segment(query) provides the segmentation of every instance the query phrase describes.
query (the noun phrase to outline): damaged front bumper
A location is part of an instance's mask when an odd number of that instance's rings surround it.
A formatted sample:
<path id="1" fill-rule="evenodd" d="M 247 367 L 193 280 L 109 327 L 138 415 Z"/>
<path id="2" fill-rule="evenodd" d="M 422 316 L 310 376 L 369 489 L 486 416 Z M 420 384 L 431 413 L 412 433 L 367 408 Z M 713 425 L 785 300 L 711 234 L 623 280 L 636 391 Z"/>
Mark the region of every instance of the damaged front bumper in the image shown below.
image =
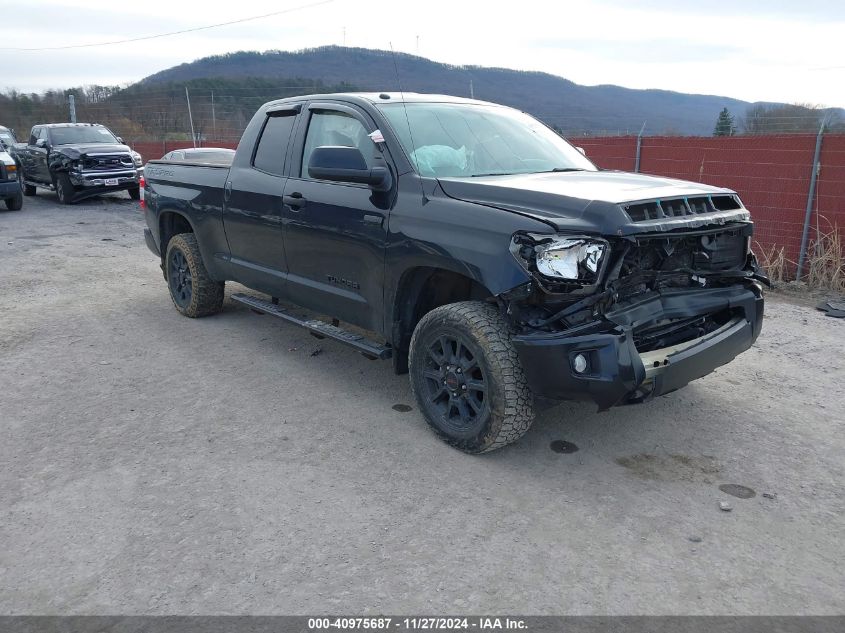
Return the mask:
<path id="1" fill-rule="evenodd" d="M 86 190 L 93 188 L 105 190 L 115 190 L 131 188 L 139 185 L 139 170 L 121 170 L 108 172 L 96 171 L 85 171 L 81 172 L 71 171 L 68 174 L 72 184 L 76 187 Z"/>
<path id="2" fill-rule="evenodd" d="M 612 331 L 578 335 L 579 328 L 564 332 L 535 332 L 516 335 L 513 340 L 530 386 L 536 395 L 553 399 L 592 400 L 603 410 L 616 405 L 638 402 L 673 391 L 727 363 L 754 343 L 761 329 L 764 305 L 760 286 L 754 282 L 746 285 L 712 289 L 666 291 L 603 316 Z M 715 314 L 729 309 L 731 317 L 714 331 L 686 342 L 640 353 L 635 345 L 636 329 L 664 319 L 678 319 Z M 584 371 L 575 371 L 580 364 Z"/>

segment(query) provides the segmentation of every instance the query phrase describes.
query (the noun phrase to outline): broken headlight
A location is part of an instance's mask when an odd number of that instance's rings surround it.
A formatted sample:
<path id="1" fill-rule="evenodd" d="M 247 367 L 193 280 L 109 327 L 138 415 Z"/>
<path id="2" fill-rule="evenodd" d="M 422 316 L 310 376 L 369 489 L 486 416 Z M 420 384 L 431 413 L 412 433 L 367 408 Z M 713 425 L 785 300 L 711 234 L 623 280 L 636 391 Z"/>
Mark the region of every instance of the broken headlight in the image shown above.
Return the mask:
<path id="1" fill-rule="evenodd" d="M 585 238 L 575 238 L 555 237 L 548 242 L 535 246 L 536 264 L 538 272 L 547 277 L 590 283 L 595 283 L 608 247 L 607 242 Z"/>

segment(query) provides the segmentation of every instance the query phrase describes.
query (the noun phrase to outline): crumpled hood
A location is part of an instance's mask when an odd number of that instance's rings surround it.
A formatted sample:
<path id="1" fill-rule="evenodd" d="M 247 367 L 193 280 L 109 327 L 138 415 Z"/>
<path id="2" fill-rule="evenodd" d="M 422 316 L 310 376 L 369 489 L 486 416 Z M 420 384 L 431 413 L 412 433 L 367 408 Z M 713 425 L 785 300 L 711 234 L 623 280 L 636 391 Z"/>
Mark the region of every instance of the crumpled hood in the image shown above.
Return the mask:
<path id="1" fill-rule="evenodd" d="M 731 190 L 675 179 L 623 172 L 607 171 L 590 172 L 569 172 L 526 174 L 459 179 L 441 178 L 439 183 L 444 193 L 452 198 L 513 211 L 543 220 L 558 228 L 605 234 L 626 234 L 648 230 L 642 224 L 634 223 L 618 205 L 624 203 L 648 200 L 717 194 L 734 194 Z M 691 219 L 690 224 L 702 225 L 700 220 Z M 657 225 L 650 230 L 663 230 Z"/>
<path id="2" fill-rule="evenodd" d="M 0 149 L 0 163 L 7 165 L 14 165 L 15 162 L 11 155 L 4 150 Z"/>
<path id="3" fill-rule="evenodd" d="M 93 153 L 110 154 L 131 154 L 131 150 L 128 146 L 120 144 L 96 143 L 77 145 L 60 145 L 54 146 L 53 150 L 69 157 L 76 158 Z"/>

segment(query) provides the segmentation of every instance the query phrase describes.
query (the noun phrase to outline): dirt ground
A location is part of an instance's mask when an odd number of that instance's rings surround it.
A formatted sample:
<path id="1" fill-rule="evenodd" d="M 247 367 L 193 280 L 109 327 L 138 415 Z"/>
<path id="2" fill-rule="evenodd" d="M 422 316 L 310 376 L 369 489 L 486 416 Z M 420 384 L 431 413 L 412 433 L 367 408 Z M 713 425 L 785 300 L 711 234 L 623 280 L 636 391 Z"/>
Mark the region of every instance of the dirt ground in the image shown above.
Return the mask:
<path id="1" fill-rule="evenodd" d="M 845 609 L 843 482 L 845 463 L 845 321 L 772 296 L 761 336 L 752 349 L 715 373 L 657 401 L 598 414 L 590 404 L 565 403 L 545 409 L 522 442 L 486 456 L 469 457 L 436 440 L 417 411 L 406 378 L 341 346 L 228 301 L 222 315 L 194 321 L 174 311 L 155 259 L 144 244 L 138 205 L 119 195 L 61 208 L 52 194 L 40 193 L 17 212 L 0 213 L 0 614 L 478 613 L 569 614 L 842 614 Z"/>

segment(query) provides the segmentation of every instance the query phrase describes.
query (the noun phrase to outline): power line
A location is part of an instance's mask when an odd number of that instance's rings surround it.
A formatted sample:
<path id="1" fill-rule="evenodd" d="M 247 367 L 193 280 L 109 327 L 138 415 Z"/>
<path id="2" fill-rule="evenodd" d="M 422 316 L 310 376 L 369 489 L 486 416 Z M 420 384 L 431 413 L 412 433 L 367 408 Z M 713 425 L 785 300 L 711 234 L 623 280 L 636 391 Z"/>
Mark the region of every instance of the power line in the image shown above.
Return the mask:
<path id="1" fill-rule="evenodd" d="M 334 0 L 321 0 L 321 1 L 260 15 L 243 18 L 226 22 L 152 35 L 120 40 L 103 42 L 38 48 L 10 47 L 0 47 L 0 50 L 9 51 L 41 51 L 62 50 L 114 45 L 148 40 L 189 33 L 237 24 L 272 17 L 297 11 L 316 7 L 334 2 Z"/>

